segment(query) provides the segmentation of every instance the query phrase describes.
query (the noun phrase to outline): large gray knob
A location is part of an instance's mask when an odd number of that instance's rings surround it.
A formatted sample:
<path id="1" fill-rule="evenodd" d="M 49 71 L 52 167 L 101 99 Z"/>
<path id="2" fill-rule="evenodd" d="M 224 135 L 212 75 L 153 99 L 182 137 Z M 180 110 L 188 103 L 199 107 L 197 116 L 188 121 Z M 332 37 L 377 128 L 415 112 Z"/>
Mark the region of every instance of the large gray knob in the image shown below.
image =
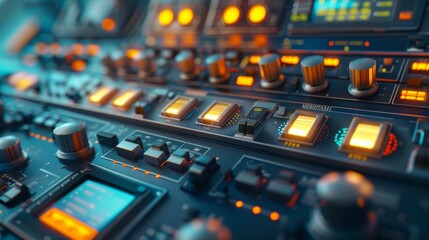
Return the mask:
<path id="1" fill-rule="evenodd" d="M 223 54 L 213 54 L 206 58 L 205 62 L 210 73 L 209 82 L 214 84 L 221 83 L 228 81 L 229 77 L 229 75 L 226 68 L 226 62 L 225 58 Z"/>
<path id="2" fill-rule="evenodd" d="M 314 210 L 312 217 L 308 226 L 310 234 L 316 239 L 322 240 L 329 239 L 373 239 L 375 233 L 377 220 L 375 213 L 369 210 L 369 202 L 373 196 L 374 188 L 371 182 L 362 175 L 356 172 L 348 171 L 344 173 L 332 172 L 325 175 L 318 181 L 316 189 L 320 202 L 320 206 Z"/>
<path id="3" fill-rule="evenodd" d="M 301 67 L 304 81 L 302 86 L 304 90 L 309 93 L 314 93 L 319 92 L 325 90 L 328 86 L 328 82 L 326 81 L 325 72 L 324 60 L 323 56 L 317 55 L 313 55 L 315 56 L 311 56 L 304 58 L 301 62 Z"/>
<path id="4" fill-rule="evenodd" d="M 372 95 L 377 91 L 378 87 L 376 80 L 376 60 L 369 58 L 360 58 L 362 59 L 357 59 L 350 62 L 349 66 L 350 78 L 350 84 L 348 90 L 350 94 L 356 97 L 364 97 Z"/>
<path id="5" fill-rule="evenodd" d="M 53 132 L 54 138 L 58 148 L 57 157 L 64 163 L 69 163 L 79 161 L 91 161 L 94 155 L 94 150 L 92 144 L 88 140 L 86 132 L 86 128 L 84 123 L 72 122 L 74 123 L 66 123 L 59 126 L 55 128 Z"/>
<path id="6" fill-rule="evenodd" d="M 179 67 L 181 72 L 179 77 L 183 80 L 191 80 L 196 78 L 196 70 L 193 53 L 192 52 L 188 50 L 184 50 L 179 53 L 175 58 L 175 60 Z"/>
<path id="7" fill-rule="evenodd" d="M 270 89 L 278 87 L 282 85 L 284 81 L 284 77 L 280 74 L 281 68 L 281 64 L 279 56 L 275 54 L 269 54 L 262 57 L 259 62 L 259 68 L 261 76 L 261 86 L 264 88 Z"/>
<path id="8" fill-rule="evenodd" d="M 17 166 L 26 161 L 28 154 L 22 150 L 19 138 L 12 136 L 6 136 L 0 138 L 0 172 L 6 171 L 11 169 Z"/>

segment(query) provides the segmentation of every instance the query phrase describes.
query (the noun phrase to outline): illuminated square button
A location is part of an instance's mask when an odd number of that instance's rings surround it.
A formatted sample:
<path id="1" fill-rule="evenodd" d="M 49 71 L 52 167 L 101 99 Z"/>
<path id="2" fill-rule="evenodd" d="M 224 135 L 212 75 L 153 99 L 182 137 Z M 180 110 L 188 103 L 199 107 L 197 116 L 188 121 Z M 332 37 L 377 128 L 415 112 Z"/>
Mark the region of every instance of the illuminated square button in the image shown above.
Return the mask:
<path id="1" fill-rule="evenodd" d="M 95 105 L 100 106 L 104 105 L 114 97 L 118 90 L 117 88 L 112 87 L 102 86 L 90 95 L 88 99 L 91 104 Z"/>
<path id="2" fill-rule="evenodd" d="M 366 155 L 372 157 L 381 157 L 387 138 L 389 131 L 390 133 L 391 125 L 387 122 L 381 122 L 368 120 L 355 117 L 352 122 L 348 129 L 347 133 L 340 148 L 340 151 L 345 152 L 361 154 Z"/>
<path id="3" fill-rule="evenodd" d="M 205 125 L 209 125 L 220 128 L 224 126 L 231 118 L 235 112 L 239 109 L 239 107 L 236 103 L 232 103 L 222 102 L 215 101 L 198 117 L 197 124 Z"/>
<path id="4" fill-rule="evenodd" d="M 285 127 L 279 138 L 281 140 L 286 141 L 290 141 L 304 144 L 313 146 L 319 134 L 327 120 L 327 118 L 324 114 L 300 110 L 297 110 L 292 116 L 288 123 Z"/>
<path id="5" fill-rule="evenodd" d="M 198 104 L 199 102 L 197 98 L 182 96 L 178 96 L 172 100 L 161 112 L 161 117 L 168 118 L 180 121 L 184 119 Z"/>
<path id="6" fill-rule="evenodd" d="M 112 104 L 113 108 L 124 111 L 128 110 L 131 106 L 133 104 L 140 98 L 144 95 L 143 94 L 141 90 L 127 90 L 123 92 L 113 100 Z"/>

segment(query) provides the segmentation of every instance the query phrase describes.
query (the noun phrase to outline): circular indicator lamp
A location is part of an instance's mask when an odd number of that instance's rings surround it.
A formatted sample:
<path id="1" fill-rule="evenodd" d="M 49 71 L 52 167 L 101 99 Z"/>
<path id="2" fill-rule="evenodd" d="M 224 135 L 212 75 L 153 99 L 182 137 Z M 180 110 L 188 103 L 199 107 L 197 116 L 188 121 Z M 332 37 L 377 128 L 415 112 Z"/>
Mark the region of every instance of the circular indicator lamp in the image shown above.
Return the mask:
<path id="1" fill-rule="evenodd" d="M 266 18 L 267 14 L 267 10 L 265 6 L 260 4 L 254 4 L 249 10 L 248 15 L 248 19 L 251 23 L 255 24 L 259 24 L 263 22 Z"/>
<path id="2" fill-rule="evenodd" d="M 173 22 L 174 16 L 174 12 L 170 9 L 164 9 L 159 13 L 158 20 L 159 24 L 164 27 L 168 26 Z"/>
<path id="3" fill-rule="evenodd" d="M 240 10 L 237 6 L 231 5 L 225 9 L 223 13 L 222 18 L 225 24 L 230 25 L 234 24 L 239 20 L 240 16 Z"/>
<path id="4" fill-rule="evenodd" d="M 116 21 L 114 19 L 110 18 L 106 18 L 102 20 L 101 25 L 102 29 L 108 32 L 113 32 L 111 31 L 115 30 L 116 26 Z"/>
<path id="5" fill-rule="evenodd" d="M 186 26 L 190 24 L 191 24 L 192 20 L 193 20 L 194 14 L 193 10 L 190 8 L 185 8 L 181 10 L 178 15 L 178 21 L 181 26 Z"/>

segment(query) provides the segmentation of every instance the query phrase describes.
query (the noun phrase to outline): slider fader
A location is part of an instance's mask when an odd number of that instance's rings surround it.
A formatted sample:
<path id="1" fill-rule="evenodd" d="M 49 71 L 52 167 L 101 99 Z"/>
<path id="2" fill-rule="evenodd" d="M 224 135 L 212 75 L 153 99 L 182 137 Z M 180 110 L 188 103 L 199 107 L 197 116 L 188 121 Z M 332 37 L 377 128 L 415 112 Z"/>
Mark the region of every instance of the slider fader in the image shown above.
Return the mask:
<path id="1" fill-rule="evenodd" d="M 0 231 L 0 239 L 51 239 L 230 240 L 234 239 L 313 240 L 429 240 L 428 218 L 429 214 L 429 0 L 381 0 L 146 0 L 53 0 L 0 0 Z"/>

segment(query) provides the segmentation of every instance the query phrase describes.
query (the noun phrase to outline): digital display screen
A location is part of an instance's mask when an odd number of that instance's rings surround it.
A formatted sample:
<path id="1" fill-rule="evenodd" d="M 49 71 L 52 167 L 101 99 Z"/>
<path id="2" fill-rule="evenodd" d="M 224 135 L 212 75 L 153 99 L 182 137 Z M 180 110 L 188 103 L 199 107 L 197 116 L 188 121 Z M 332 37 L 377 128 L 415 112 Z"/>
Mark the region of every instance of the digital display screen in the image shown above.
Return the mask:
<path id="1" fill-rule="evenodd" d="M 116 217 L 128 206 L 133 202 L 135 196 L 129 193 L 93 180 L 86 180 L 64 196 L 59 199 L 49 207 L 40 215 L 39 220 L 53 229 L 65 236 L 71 239 L 93 239 Z"/>
<path id="2" fill-rule="evenodd" d="M 394 10 L 397 0 L 315 0 L 314 3 L 312 13 L 312 22 L 315 23 L 344 22 L 356 22 L 362 21 L 381 22 L 393 20 Z"/>

